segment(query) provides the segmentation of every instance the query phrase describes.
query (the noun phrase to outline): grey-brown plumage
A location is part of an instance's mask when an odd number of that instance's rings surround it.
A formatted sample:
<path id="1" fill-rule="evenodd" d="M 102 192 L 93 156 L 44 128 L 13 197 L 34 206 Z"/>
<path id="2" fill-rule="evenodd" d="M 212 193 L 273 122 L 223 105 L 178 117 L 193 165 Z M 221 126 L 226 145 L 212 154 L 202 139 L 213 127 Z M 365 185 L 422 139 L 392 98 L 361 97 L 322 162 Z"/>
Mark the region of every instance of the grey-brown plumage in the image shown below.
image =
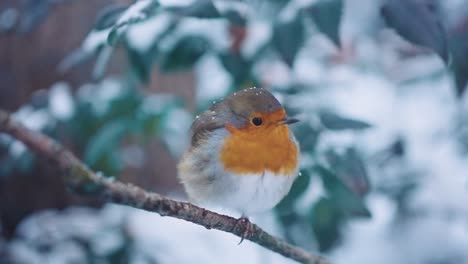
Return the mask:
<path id="1" fill-rule="evenodd" d="M 206 133 L 225 126 L 227 124 L 225 120 L 228 120 L 230 124 L 238 128 L 241 128 L 246 126 L 252 114 L 256 112 L 261 113 L 271 112 L 279 110 L 283 107 L 281 105 L 278 101 L 270 92 L 262 88 L 250 88 L 235 93 L 221 101 L 213 105 L 199 116 L 194 122 L 191 128 L 192 136 L 191 145 L 196 146 L 199 142 L 199 140 L 205 137 Z"/>
<path id="2" fill-rule="evenodd" d="M 201 205 L 213 205 L 236 210 L 244 214 L 260 212 L 270 209 L 278 203 L 289 191 L 298 172 L 299 147 L 293 134 L 288 131 L 284 135 L 294 146 L 296 161 L 294 169 L 287 171 L 274 171 L 268 168 L 262 171 L 244 172 L 240 173 L 227 169 L 221 159 L 223 148 L 228 138 L 236 134 L 231 125 L 239 130 L 249 125 L 249 122 L 263 131 L 268 131 L 269 135 L 285 132 L 286 126 L 296 121 L 296 119 L 286 117 L 284 112 L 278 115 L 279 120 L 275 120 L 265 126 L 261 126 L 262 120 L 258 125 L 253 121 L 263 115 L 267 115 L 283 109 L 281 105 L 270 92 L 263 89 L 252 88 L 238 92 L 215 104 L 194 121 L 192 128 L 192 144 L 182 157 L 178 165 L 178 176 L 186 191 L 191 201 Z M 239 142 L 239 148 L 250 148 L 251 153 L 256 153 L 252 146 L 262 147 L 264 143 L 251 141 L 247 138 L 244 142 Z M 278 155 L 278 148 L 269 155 L 273 156 Z M 258 163 L 263 163 L 264 159 L 258 157 Z M 256 162 L 257 157 L 251 156 Z M 289 153 L 290 149 L 283 150 Z M 238 157 L 240 162 L 243 157 Z M 228 148 L 228 152 L 233 150 Z"/>

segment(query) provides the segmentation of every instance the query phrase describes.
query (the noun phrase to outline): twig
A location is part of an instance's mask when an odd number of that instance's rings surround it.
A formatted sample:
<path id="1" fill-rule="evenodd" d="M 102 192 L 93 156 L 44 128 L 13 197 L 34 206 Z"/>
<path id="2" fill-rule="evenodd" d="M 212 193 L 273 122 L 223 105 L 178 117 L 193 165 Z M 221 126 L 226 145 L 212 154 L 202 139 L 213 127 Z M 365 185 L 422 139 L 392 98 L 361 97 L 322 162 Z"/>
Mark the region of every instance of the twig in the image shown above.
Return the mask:
<path id="1" fill-rule="evenodd" d="M 13 120 L 7 112 L 0 110 L 0 132 L 6 133 L 20 141 L 37 153 L 55 162 L 63 172 L 67 184 L 76 189 L 91 185 L 96 185 L 100 187 L 97 191 L 105 201 L 111 202 L 158 213 L 162 216 L 169 216 L 185 220 L 203 226 L 208 229 L 216 229 L 234 234 L 240 237 L 244 234 L 244 229 L 238 224 L 238 220 L 232 217 L 216 213 L 196 206 L 190 203 L 177 201 L 166 198 L 156 193 L 148 192 L 134 185 L 111 180 L 93 172 L 70 152 L 53 140 L 43 134 L 30 130 Z M 302 263 L 315 264 L 330 264 L 324 258 L 310 254 L 302 249 L 294 246 L 265 232 L 255 224 L 248 223 L 250 231 L 245 238 L 270 250 Z"/>

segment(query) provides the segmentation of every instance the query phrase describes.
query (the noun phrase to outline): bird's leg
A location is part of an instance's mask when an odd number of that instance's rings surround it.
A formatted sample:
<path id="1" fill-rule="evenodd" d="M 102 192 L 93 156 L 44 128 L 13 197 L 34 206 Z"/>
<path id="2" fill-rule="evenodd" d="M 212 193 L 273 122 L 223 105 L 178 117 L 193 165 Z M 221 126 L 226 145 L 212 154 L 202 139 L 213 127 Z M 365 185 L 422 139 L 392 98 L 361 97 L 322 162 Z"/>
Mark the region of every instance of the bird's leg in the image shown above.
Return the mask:
<path id="1" fill-rule="evenodd" d="M 246 237 L 251 235 L 253 232 L 253 226 L 252 224 L 247 217 L 243 214 L 242 215 L 237 221 L 236 225 L 239 225 L 243 231 L 242 236 L 241 234 L 241 239 L 238 245 L 240 245 Z"/>

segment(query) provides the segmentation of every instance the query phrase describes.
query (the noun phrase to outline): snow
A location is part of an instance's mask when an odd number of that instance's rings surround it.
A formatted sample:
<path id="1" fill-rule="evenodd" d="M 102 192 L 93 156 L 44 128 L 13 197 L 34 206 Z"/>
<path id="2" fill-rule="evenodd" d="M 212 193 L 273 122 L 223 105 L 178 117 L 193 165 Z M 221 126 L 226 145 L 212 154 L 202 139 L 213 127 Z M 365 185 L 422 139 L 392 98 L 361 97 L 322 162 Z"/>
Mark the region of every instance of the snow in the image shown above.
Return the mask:
<path id="1" fill-rule="evenodd" d="M 159 114 L 165 110 L 169 105 L 174 103 L 175 98 L 173 95 L 167 94 L 161 94 L 157 93 L 159 94 L 153 94 L 146 96 L 144 101 L 143 102 L 141 109 L 144 113 L 153 114 Z"/>
<path id="2" fill-rule="evenodd" d="M 298 212 L 306 212 L 310 209 L 310 205 L 321 198 L 322 197 L 326 196 L 326 192 L 324 187 L 322 184 L 322 182 L 318 176 L 319 175 L 312 175 L 307 190 L 302 196 L 298 198 L 298 200 L 295 205 L 296 208 Z"/>
<path id="3" fill-rule="evenodd" d="M 146 20 L 136 24 L 129 28 L 127 32 L 127 38 L 131 46 L 136 49 L 142 52 L 146 52 L 152 45 L 164 32 L 171 23 L 172 23 L 173 19 L 171 15 L 167 13 L 162 13 L 157 15 Z"/>
<path id="4" fill-rule="evenodd" d="M 147 252 L 151 252 L 162 263 L 190 263 L 196 260 L 200 263 L 243 263 L 294 263 L 291 261 L 287 261 L 282 257 L 278 257 L 276 254 L 263 249 L 259 246 L 248 241 L 244 241 L 241 245 L 238 246 L 239 238 L 231 234 L 219 231 L 208 230 L 203 227 L 181 220 L 170 218 L 161 217 L 157 215 L 139 211 L 132 215 L 129 219 L 130 232 L 136 237 L 142 239 L 137 241 Z M 154 248 L 163 248 L 164 250 L 155 251 Z M 180 254 L 180 248 L 184 248 L 184 253 Z M 148 229 L 147 226 L 153 226 L 157 228 Z"/>
<path id="5" fill-rule="evenodd" d="M 265 58 L 262 59 L 254 65 L 254 70 L 259 77 L 262 84 L 268 87 L 272 86 L 275 87 L 285 88 L 286 87 L 293 82 L 291 72 L 287 65 L 282 61 L 278 59 Z"/>
<path id="6" fill-rule="evenodd" d="M 45 211 L 32 216 L 20 225 L 18 232 L 24 240 L 16 240 L 8 245 L 10 251 L 14 256 L 25 260 L 29 263 L 42 263 L 47 260 L 53 263 L 62 263 L 67 260 L 83 261 L 84 255 L 83 249 L 76 242 L 76 238 L 91 239 L 92 252 L 100 256 L 119 247 L 123 241 L 122 233 L 118 232 L 119 226 L 123 226 L 123 232 L 131 239 L 139 253 L 161 263 L 190 263 L 194 260 L 201 263 L 240 263 L 252 264 L 259 263 L 294 263 L 294 262 L 246 240 L 238 246 L 239 237 L 220 231 L 212 230 L 181 220 L 169 217 L 162 217 L 157 214 L 115 205 L 108 205 L 101 210 L 95 211 L 91 209 L 75 208 L 69 208 L 63 212 Z M 271 227 L 268 231 L 276 234 L 278 230 L 271 221 L 271 215 L 263 215 L 255 218 L 256 222 L 262 222 Z M 52 249 L 46 254 L 40 253 L 40 245 L 48 245 Z"/>
<path id="7" fill-rule="evenodd" d="M 121 245 L 122 240 L 119 240 L 118 233 L 114 232 L 117 225 L 122 224 L 124 210 L 114 210 L 109 207 L 97 212 L 93 209 L 77 208 L 70 208 L 62 212 L 47 210 L 28 218 L 22 222 L 18 228 L 17 233 L 22 239 L 14 239 L 8 246 L 9 252 L 16 259 L 23 263 L 86 263 L 86 255 L 84 249 L 79 243 L 80 240 L 90 240 L 92 247 L 94 253 L 101 254 L 117 247 Z M 40 249 L 45 247 L 51 248 L 46 252 Z"/>
<path id="8" fill-rule="evenodd" d="M 187 6 L 195 2 L 197 0 L 159 0 L 159 3 L 163 6 Z"/>
<path id="9" fill-rule="evenodd" d="M 122 160 L 126 165 L 130 167 L 141 168 L 144 164 L 145 158 L 145 154 L 141 147 L 142 146 L 131 145 L 127 146 L 126 146 L 121 149 L 119 155 Z"/>
<path id="10" fill-rule="evenodd" d="M 393 211 L 391 202 L 381 197 L 373 197 L 370 204 L 373 212 L 373 217 L 371 221 L 353 223 L 352 231 L 347 234 L 347 239 L 343 244 L 344 246 L 334 252 L 330 258 L 338 263 L 426 263 L 436 261 L 444 262 L 448 259 L 454 261 L 453 263 L 465 263 L 468 256 L 466 249 L 468 245 L 468 229 L 464 223 L 458 219 L 450 221 L 441 217 L 427 216 L 421 216 L 409 222 L 399 223 L 392 222 L 392 215 L 384 211 Z"/>
<path id="11" fill-rule="evenodd" d="M 84 52 L 88 53 L 92 53 L 94 52 L 100 47 L 107 44 L 107 39 L 111 29 L 109 28 L 110 29 L 98 30 L 94 30 L 89 33 L 84 40 L 81 46 L 81 48 Z"/>
<path id="12" fill-rule="evenodd" d="M 60 82 L 55 84 L 50 88 L 49 95 L 49 110 L 53 116 L 57 119 L 62 120 L 66 120 L 70 118 L 74 113 L 74 102 L 71 95 L 71 87 L 65 83 Z"/>
<path id="13" fill-rule="evenodd" d="M 342 18 L 341 31 L 341 36 L 345 44 L 348 40 L 360 37 L 365 36 L 371 33 L 375 34 L 382 24 L 383 22 L 380 16 L 379 8 L 382 4 L 384 0 L 359 0 L 359 5 L 357 5 L 355 0 L 344 0 L 344 9 Z"/>
<path id="14" fill-rule="evenodd" d="M 3 31 L 7 31 L 12 29 L 17 22 L 19 17 L 19 11 L 14 8 L 5 8 L 4 10 L 0 11 L 0 32 Z"/>
<path id="15" fill-rule="evenodd" d="M 116 25 L 120 25 L 129 21 L 134 20 L 140 20 L 146 18 L 145 9 L 147 9 L 151 4 L 155 2 L 155 0 L 138 0 L 132 5 L 121 15 L 117 21 Z"/>
<path id="16" fill-rule="evenodd" d="M 241 49 L 241 53 L 244 57 L 248 58 L 252 58 L 258 51 L 262 47 L 271 39 L 272 35 L 272 30 L 270 24 L 265 21 L 259 20 L 251 20 L 247 28 L 247 34 L 242 44 Z"/>
<path id="17" fill-rule="evenodd" d="M 232 81 L 232 77 L 228 74 L 222 65 L 218 57 L 210 53 L 203 56 L 197 63 L 195 67 L 196 79 L 196 98 L 197 102 L 202 104 L 225 96 L 228 92 Z"/>
<path id="18" fill-rule="evenodd" d="M 325 76 L 324 71 L 326 70 L 320 62 L 316 60 L 311 60 L 311 56 L 314 56 L 310 50 L 311 49 L 304 48 L 297 54 L 297 58 L 294 63 L 292 73 L 295 80 L 299 83 L 316 84 L 320 82 Z"/>
<path id="19" fill-rule="evenodd" d="M 214 0 L 213 3 L 218 12 L 222 14 L 226 14 L 228 12 L 232 11 L 237 13 L 241 15 L 240 16 L 244 18 L 248 18 L 254 15 L 256 15 L 255 14 L 249 4 L 238 1 L 234 1 Z"/>
<path id="20" fill-rule="evenodd" d="M 230 44 L 229 29 L 229 25 L 227 21 L 221 20 L 200 19 L 187 17 L 179 22 L 177 30 L 179 36 L 194 35 L 204 37 L 213 45 L 214 50 L 219 51 L 223 51 L 229 48 Z"/>
<path id="21" fill-rule="evenodd" d="M 391 221 L 395 214 L 396 209 L 394 203 L 386 197 L 378 195 L 373 195 L 369 200 L 368 204 L 369 208 L 372 213 L 372 218 L 368 220 L 357 220 L 352 223 L 352 229 L 346 231 L 346 241 L 343 242 L 341 247 L 335 250 L 331 255 L 331 260 L 335 263 L 412 263 L 405 261 L 399 262 L 394 259 L 401 254 L 395 246 L 390 244 L 386 245 L 391 234 L 387 232 L 386 228 L 391 224 Z"/>
<path id="22" fill-rule="evenodd" d="M 38 110 L 33 109 L 30 105 L 25 105 L 13 114 L 13 118 L 14 118 L 20 122 L 26 127 L 33 130 L 38 131 L 44 129 L 47 125 L 51 123 L 52 121 L 51 117 L 48 111 L 42 109 Z"/>
<path id="23" fill-rule="evenodd" d="M 301 0 L 297 1 L 290 1 L 281 11 L 278 16 L 278 21 L 283 22 L 287 22 L 291 21 L 296 18 L 298 13 L 300 9 L 306 6 L 311 3 L 305 3 L 308 2 L 304 0 Z"/>
<path id="24" fill-rule="evenodd" d="M 93 84 L 89 83 L 82 86 L 78 89 L 77 94 L 81 101 L 85 102 L 89 102 L 92 106 L 94 111 L 99 114 L 104 114 L 109 106 L 110 101 L 116 98 L 124 92 L 124 88 L 121 82 L 116 79 L 110 78 L 106 78 L 97 84 Z"/>
<path id="25" fill-rule="evenodd" d="M 163 128 L 163 133 L 162 137 L 170 151 L 173 156 L 178 158 L 182 155 L 188 145 L 188 139 L 187 135 L 191 125 L 193 117 L 189 112 L 183 109 L 179 108 L 174 108 L 169 111 L 166 117 Z"/>
<path id="26" fill-rule="evenodd" d="M 12 157 L 19 157 L 23 154 L 26 153 L 27 148 L 26 147 L 23 143 L 15 140 L 15 141 L 12 142 L 9 149 L 9 152 Z"/>

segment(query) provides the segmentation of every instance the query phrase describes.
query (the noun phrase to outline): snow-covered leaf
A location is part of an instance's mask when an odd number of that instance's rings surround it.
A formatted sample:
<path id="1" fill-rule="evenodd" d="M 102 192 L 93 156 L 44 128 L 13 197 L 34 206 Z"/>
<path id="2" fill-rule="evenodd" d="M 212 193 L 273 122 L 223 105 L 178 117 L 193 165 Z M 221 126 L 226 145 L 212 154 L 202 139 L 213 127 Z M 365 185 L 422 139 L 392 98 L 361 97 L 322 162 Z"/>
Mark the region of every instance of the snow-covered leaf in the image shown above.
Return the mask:
<path id="1" fill-rule="evenodd" d="M 154 54 L 151 54 L 154 52 L 143 53 L 138 50 L 131 47 L 127 47 L 126 49 L 127 53 L 127 56 L 131 65 L 131 69 L 135 74 L 138 78 L 141 81 L 145 83 L 148 82 L 151 72 L 151 68 Z"/>
<path id="2" fill-rule="evenodd" d="M 166 9 L 169 10 L 178 15 L 183 16 L 202 18 L 218 18 L 221 16 L 220 14 L 214 5 L 212 0 L 198 0 L 186 6 L 182 6 L 170 7 Z"/>
<path id="3" fill-rule="evenodd" d="M 76 66 L 86 62 L 91 59 L 94 55 L 98 54 L 107 44 L 107 40 L 110 29 L 105 29 L 101 30 L 92 30 L 86 37 L 79 48 L 73 51 L 64 58 L 59 64 L 57 68 L 61 72 L 65 72 Z"/>
<path id="4" fill-rule="evenodd" d="M 452 61 L 450 66 L 454 76 L 455 82 L 456 93 L 458 97 L 462 97 L 467 87 L 468 81 L 468 38 L 466 32 L 455 32 L 450 38 L 450 48 Z"/>
<path id="5" fill-rule="evenodd" d="M 109 6 L 104 9 L 99 13 L 95 23 L 94 28 L 96 30 L 102 30 L 113 26 L 117 21 L 122 14 L 128 7 L 129 6 L 117 6 L 111 5 L 113 6 Z"/>
<path id="6" fill-rule="evenodd" d="M 334 206 L 342 213 L 347 216 L 351 216 L 370 217 L 371 214 L 361 197 L 347 186 L 339 179 L 335 173 L 328 169 L 322 166 L 317 166 L 316 169 L 322 180 L 322 182 L 328 194 L 328 196 L 335 205 Z"/>
<path id="7" fill-rule="evenodd" d="M 273 33 L 273 45 L 278 51 L 284 61 L 291 67 L 297 54 L 299 50 L 302 46 L 305 38 L 304 35 L 304 26 L 300 16 L 296 16 L 293 19 L 285 21 L 280 21 L 274 26 Z"/>
<path id="8" fill-rule="evenodd" d="M 328 151 L 326 154 L 326 158 L 331 167 L 336 171 L 336 176 L 350 189 L 354 192 L 362 196 L 366 194 L 370 189 L 370 185 L 367 171 L 364 162 L 357 152 L 355 148 L 348 148 L 344 154 L 340 155 L 332 151 Z"/>
<path id="9" fill-rule="evenodd" d="M 342 223 L 342 219 L 343 217 L 337 209 L 336 209 L 332 200 L 326 197 L 322 197 L 317 203 L 315 203 L 310 212 L 310 216 L 309 216 L 312 228 L 319 246 L 319 250 L 323 252 L 329 250 L 339 240 L 341 236 L 340 231 L 340 227 Z"/>
<path id="10" fill-rule="evenodd" d="M 324 126 L 326 128 L 331 130 L 335 130 L 358 129 L 364 129 L 372 127 L 369 123 L 362 121 L 351 119 L 352 118 L 343 117 L 334 113 L 328 111 L 324 111 L 319 113 L 319 117 L 321 122 Z"/>
<path id="11" fill-rule="evenodd" d="M 182 38 L 167 52 L 163 55 L 160 62 L 161 70 L 166 71 L 173 71 L 186 69 L 193 66 L 198 60 L 210 47 L 210 43 L 205 38 L 198 36 L 193 35 L 191 36 L 186 36 Z"/>
<path id="12" fill-rule="evenodd" d="M 129 128 L 128 124 L 129 120 L 120 119 L 116 119 L 102 127 L 89 141 L 84 154 L 84 161 L 90 166 L 95 168 L 97 167 L 100 169 L 105 169 L 114 166 L 109 166 L 108 161 L 114 159 L 115 159 L 115 150 L 120 143 L 121 139 L 125 134 Z"/>
<path id="13" fill-rule="evenodd" d="M 299 142 L 301 147 L 301 150 L 308 153 L 312 153 L 315 149 L 317 145 L 319 138 L 320 132 L 319 130 L 315 128 L 310 126 L 307 122 L 301 122 L 295 126 L 294 127 L 294 133 L 298 139 Z M 286 111 L 289 113 L 292 111 Z"/>
<path id="14" fill-rule="evenodd" d="M 306 11 L 311 17 L 318 29 L 329 38 L 338 46 L 340 46 L 340 26 L 343 13 L 343 0 L 322 0 L 305 9 Z"/>
<path id="15" fill-rule="evenodd" d="M 249 17 L 251 17 L 254 13 L 251 6 L 247 2 L 233 1 L 214 1 L 215 6 L 220 14 L 228 20 L 233 24 L 238 25 L 245 25 Z"/>
<path id="16" fill-rule="evenodd" d="M 250 71 L 251 66 L 250 61 L 245 58 L 240 54 L 235 54 L 226 52 L 219 55 L 223 66 L 231 75 L 233 79 L 233 85 L 238 89 L 242 83 L 246 81 L 249 77 Z"/>
<path id="17" fill-rule="evenodd" d="M 114 45 L 117 41 L 127 30 L 130 25 L 143 21 L 155 14 L 158 9 L 160 5 L 157 0 L 139 0 L 132 5 L 123 12 L 118 19 L 112 28 L 108 36 L 107 41 L 110 45 Z"/>
<path id="18" fill-rule="evenodd" d="M 296 179 L 293 184 L 287 196 L 283 198 L 283 200 L 277 205 L 276 209 L 284 213 L 285 211 L 289 211 L 293 210 L 293 205 L 300 196 L 308 189 L 311 178 L 310 172 L 306 170 L 303 170 Z"/>
<path id="19" fill-rule="evenodd" d="M 414 44 L 428 48 L 434 51 L 447 63 L 448 61 L 448 51 L 446 33 L 440 18 L 437 13 L 434 5 L 429 0 L 386 0 L 386 1 L 381 10 L 382 15 L 389 26 L 394 29 L 404 38 Z"/>

